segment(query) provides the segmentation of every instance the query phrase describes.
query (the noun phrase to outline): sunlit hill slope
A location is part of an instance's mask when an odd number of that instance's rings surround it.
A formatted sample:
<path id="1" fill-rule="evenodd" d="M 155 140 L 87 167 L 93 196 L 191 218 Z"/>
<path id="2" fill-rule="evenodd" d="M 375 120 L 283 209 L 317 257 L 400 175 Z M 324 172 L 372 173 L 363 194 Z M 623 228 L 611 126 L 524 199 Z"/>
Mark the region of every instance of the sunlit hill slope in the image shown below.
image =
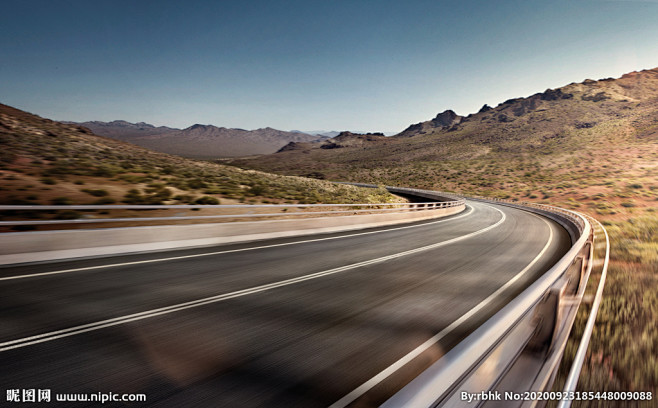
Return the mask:
<path id="1" fill-rule="evenodd" d="M 396 199 L 384 191 L 338 185 L 323 181 L 276 175 L 194 160 L 151 151 L 131 144 L 95 135 L 87 128 L 73 124 L 64 124 L 46 119 L 0 104 L 0 172 L 1 204 L 166 204 L 195 203 L 210 204 L 240 202 L 376 202 Z"/>

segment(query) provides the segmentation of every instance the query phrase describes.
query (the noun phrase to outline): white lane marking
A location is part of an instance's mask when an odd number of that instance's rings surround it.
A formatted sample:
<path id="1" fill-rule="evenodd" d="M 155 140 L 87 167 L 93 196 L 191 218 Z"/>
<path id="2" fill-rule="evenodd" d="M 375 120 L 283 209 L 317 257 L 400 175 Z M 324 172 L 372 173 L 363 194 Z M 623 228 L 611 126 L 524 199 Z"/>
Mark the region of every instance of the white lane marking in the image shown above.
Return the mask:
<path id="1" fill-rule="evenodd" d="M 115 267 L 142 264 L 184 259 L 216 255 L 262 249 L 314 242 L 344 238 L 406 229 L 411 228 L 415 228 L 458 219 L 469 216 L 475 209 L 471 206 L 469 211 L 456 217 L 431 222 L 422 224 L 394 228 L 383 230 L 364 232 L 338 236 L 305 240 L 285 243 L 275 244 L 246 248 L 220 251 L 197 254 L 170 257 L 112 264 L 77 268 L 47 272 L 4 277 L 0 277 L 0 281 L 20 279 L 84 271 L 96 269 L 103 269 Z"/>
<path id="2" fill-rule="evenodd" d="M 440 340 L 476 314 L 517 281 L 545 254 L 553 240 L 553 230 L 548 222 L 544 219 L 534 214 L 529 214 L 541 219 L 549 226 L 549 237 L 548 241 L 541 251 L 528 265 L 505 284 L 465 314 L 438 333 L 401 358 L 391 365 L 331 405 L 329 408 L 343 408 L 347 406 L 398 370 L 431 347 Z"/>
<path id="3" fill-rule="evenodd" d="M 0 343 L 0 352 L 45 342 L 86 332 L 98 330 L 104 328 L 174 312 L 265 291 L 313 279 L 391 260 L 448 245 L 486 232 L 502 224 L 506 220 L 506 215 L 495 207 L 494 209 L 502 215 L 501 219 L 494 224 L 477 231 L 445 241 L 365 261 L 281 281 L 205 298 L 137 313 L 72 327 L 55 331 Z"/>

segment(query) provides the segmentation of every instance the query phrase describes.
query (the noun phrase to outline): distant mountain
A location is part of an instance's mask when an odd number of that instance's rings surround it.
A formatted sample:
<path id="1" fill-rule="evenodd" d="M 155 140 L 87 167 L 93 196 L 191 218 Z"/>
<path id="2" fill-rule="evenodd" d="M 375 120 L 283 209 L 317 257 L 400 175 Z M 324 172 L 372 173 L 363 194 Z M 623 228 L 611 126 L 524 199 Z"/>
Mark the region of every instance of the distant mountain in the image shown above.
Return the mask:
<path id="1" fill-rule="evenodd" d="M 87 127 L 70 123 L 66 124 L 42 118 L 0 103 L 0 174 L 0 204 L 187 204 L 191 203 L 208 204 L 218 203 L 231 204 L 240 201 L 295 202 L 312 203 L 367 202 L 396 201 L 395 197 L 383 191 L 336 184 L 325 181 L 295 177 L 285 177 L 254 171 L 245 171 L 232 166 L 194 160 L 153 151 L 121 141 L 96 135 Z M 203 140 L 206 134 L 216 135 L 216 128 L 196 124 L 185 134 Z M 113 127 L 138 128 L 148 131 L 150 125 L 119 122 L 114 122 Z M 83 213 L 69 212 L 66 219 L 82 217 Z M 261 134 L 271 133 L 275 138 L 278 131 L 264 129 Z M 48 218 L 59 216 L 55 214 L 39 213 Z M 8 231 L 10 227 L 0 227 L 0 232 Z"/>
<path id="2" fill-rule="evenodd" d="M 312 131 L 305 131 L 304 133 L 331 138 L 336 136 L 340 134 L 340 132 L 338 131 L 315 130 L 314 130 Z"/>
<path id="3" fill-rule="evenodd" d="M 320 136 L 326 138 L 333 138 L 345 132 L 345 131 L 342 132 L 340 131 L 312 130 L 314 131 L 303 131 L 303 133 Z M 368 132 L 362 131 L 358 131 L 352 130 L 351 133 L 356 134 L 369 134 Z M 391 136 L 396 134 L 399 132 L 382 132 L 386 136 Z M 301 132 L 297 131 L 293 130 L 293 132 Z"/>
<path id="4" fill-rule="evenodd" d="M 286 132 L 267 127 L 250 131 L 242 129 L 228 128 L 197 124 L 181 130 L 167 127 L 157 127 L 143 122 L 137 123 L 132 123 L 120 120 L 109 122 L 102 122 L 96 121 L 77 123 L 90 129 L 96 134 L 131 143 L 153 150 L 185 157 L 204 159 L 247 156 L 274 153 L 284 146 L 291 142 L 309 143 L 326 139 L 321 137 L 299 132 Z"/>
<path id="5" fill-rule="evenodd" d="M 111 122 L 93 121 L 76 123 L 88 128 L 95 134 L 120 140 L 129 141 L 133 138 L 144 136 L 158 135 L 180 131 L 180 129 L 172 128 L 163 126 L 157 127 L 147 123 L 142 122 L 136 123 L 132 123 L 121 120 L 116 120 Z M 63 122 L 66 123 L 75 123 L 73 122 Z"/>

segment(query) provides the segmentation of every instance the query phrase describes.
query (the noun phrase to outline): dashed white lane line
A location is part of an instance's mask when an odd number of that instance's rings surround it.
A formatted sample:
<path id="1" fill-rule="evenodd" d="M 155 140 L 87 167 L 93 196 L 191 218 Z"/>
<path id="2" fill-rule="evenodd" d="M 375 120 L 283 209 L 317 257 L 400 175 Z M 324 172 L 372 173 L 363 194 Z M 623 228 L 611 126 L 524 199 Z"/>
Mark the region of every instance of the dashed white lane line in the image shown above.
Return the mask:
<path id="1" fill-rule="evenodd" d="M 0 352 L 46 342 L 83 333 L 97 330 L 130 322 L 149 318 L 226 300 L 266 291 L 273 289 L 342 272 L 357 268 L 380 263 L 444 246 L 484 233 L 497 227 L 505 221 L 506 215 L 498 209 L 493 208 L 502 215 L 501 219 L 494 224 L 468 234 L 437 243 L 377 258 L 319 272 L 268 284 L 178 304 L 114 318 L 95 322 L 37 335 L 0 343 Z"/>
<path id="2" fill-rule="evenodd" d="M 332 237 L 320 238 L 291 242 L 238 249 L 203 253 L 145 260 L 94 266 L 68 269 L 47 272 L 28 274 L 5 277 L 0 277 L 0 281 L 21 279 L 78 272 L 100 269 L 104 269 L 116 267 L 169 261 L 194 258 L 240 252 L 278 247 L 337 239 L 394 231 L 420 227 L 459 219 L 467 216 L 474 212 L 473 206 L 469 211 L 458 216 L 422 224 L 399 227 L 382 230 L 357 233 Z"/>
<path id="3" fill-rule="evenodd" d="M 395 362 L 391 365 L 331 405 L 329 408 L 344 408 L 350 404 L 405 365 L 434 345 L 444 337 L 457 328 L 484 308 L 516 282 L 545 254 L 553 240 L 553 230 L 548 222 L 544 219 L 533 214 L 530 214 L 542 220 L 548 225 L 549 231 L 549 240 L 540 252 L 523 270 L 518 273 L 506 283 L 468 312 L 435 335 Z"/>

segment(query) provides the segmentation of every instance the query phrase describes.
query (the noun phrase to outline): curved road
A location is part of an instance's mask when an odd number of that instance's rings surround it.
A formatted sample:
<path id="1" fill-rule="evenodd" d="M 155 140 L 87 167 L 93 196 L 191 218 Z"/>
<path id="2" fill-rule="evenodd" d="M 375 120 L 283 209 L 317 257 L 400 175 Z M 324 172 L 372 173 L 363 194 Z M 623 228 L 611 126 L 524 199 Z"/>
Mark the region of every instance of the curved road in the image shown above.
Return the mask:
<path id="1" fill-rule="evenodd" d="M 56 406 L 56 394 L 89 393 L 145 393 L 148 401 L 115 406 L 309 407 L 376 406 L 387 399 L 558 260 L 570 246 L 567 232 L 556 223 L 533 214 L 506 207 L 469 201 L 465 212 L 447 218 L 399 226 L 346 233 L 266 241 L 247 244 L 0 268 L 0 406 L 7 390 L 51 389 L 51 406 Z M 97 406 L 101 404 L 68 402 L 60 406 Z"/>

